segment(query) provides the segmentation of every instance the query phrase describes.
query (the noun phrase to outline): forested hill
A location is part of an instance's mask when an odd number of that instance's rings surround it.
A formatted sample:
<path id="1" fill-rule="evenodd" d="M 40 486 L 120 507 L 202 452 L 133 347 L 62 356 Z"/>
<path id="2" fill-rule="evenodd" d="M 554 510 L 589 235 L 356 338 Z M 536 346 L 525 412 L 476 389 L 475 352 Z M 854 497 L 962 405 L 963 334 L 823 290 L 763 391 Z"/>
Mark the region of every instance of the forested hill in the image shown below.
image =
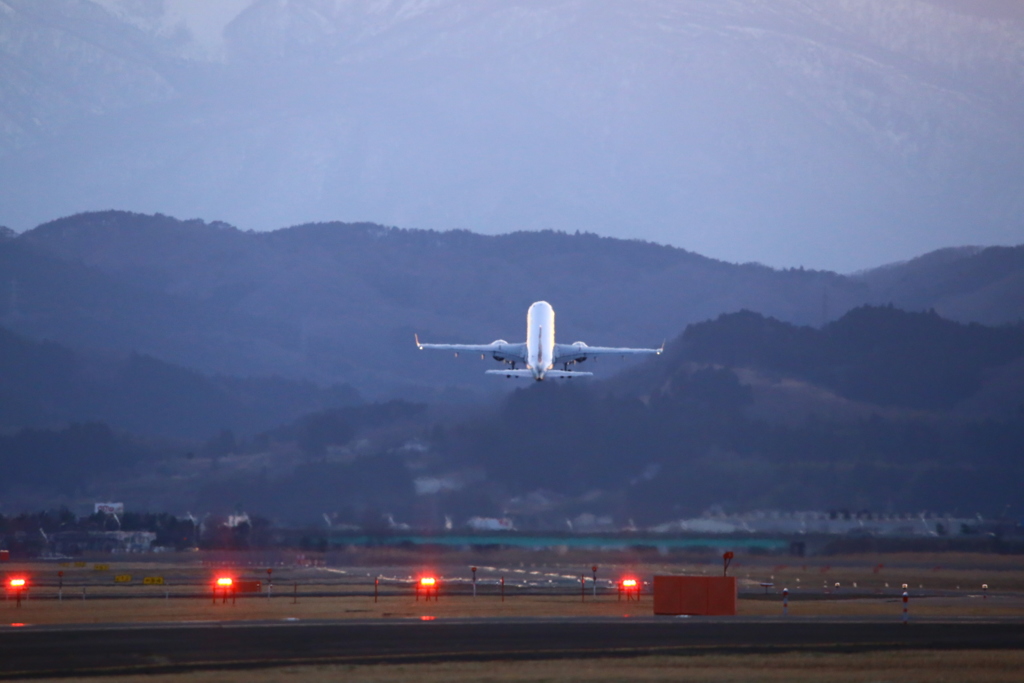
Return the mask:
<path id="1" fill-rule="evenodd" d="M 958 510 L 992 515 L 1019 503 L 1024 443 L 1024 333 L 1020 325 L 994 328 L 950 322 L 932 313 L 910 313 L 887 307 L 859 307 L 822 329 L 797 326 L 745 311 L 691 326 L 662 354 L 605 381 L 524 383 L 498 402 L 441 410 L 405 402 L 320 410 L 256 437 L 225 441 L 221 458 L 138 453 L 90 485 L 141 510 L 156 500 L 194 510 L 242 509 L 284 520 L 315 522 L 325 513 L 342 522 L 359 523 L 385 512 L 418 526 L 440 528 L 446 515 L 460 523 L 475 515 L 512 515 L 520 527 L 565 528 L 565 520 L 584 515 L 611 517 L 616 525 L 657 523 L 719 505 L 728 510 L 779 509 Z M 204 437 L 230 419 L 284 420 L 285 410 L 333 398 L 303 385 L 204 377 L 143 356 L 104 362 L 49 344 L 40 344 L 0 333 L 0 368 L 6 379 L 0 414 L 16 419 L 27 407 L 47 416 L 74 407 L 82 418 L 116 408 L 120 415 L 173 429 L 189 425 Z M 22 443 L 59 438 L 39 432 L 1 443 L 16 458 Z M 46 482 L 38 468 L 21 468 L 21 481 Z M 181 475 L 140 484 L 156 468 Z M 595 369 L 613 374 L 613 365 L 603 361 Z"/>
<path id="2" fill-rule="evenodd" d="M 637 370 L 605 382 L 586 384 L 539 383 L 512 393 L 492 417 L 434 436 L 432 446 L 466 467 L 484 468 L 487 482 L 473 486 L 472 497 L 490 490 L 541 520 L 563 520 L 585 512 L 648 521 L 699 513 L 713 504 L 734 510 L 815 508 L 956 510 L 994 514 L 1023 503 L 1018 483 L 1024 467 L 1020 455 L 1024 446 L 1024 327 L 991 328 L 949 322 L 932 313 L 909 313 L 888 307 L 862 307 L 818 331 L 743 311 L 688 328 L 664 356 L 646 361 Z M 978 415 L 963 407 L 987 405 Z M 546 492 L 530 504 L 529 492 Z"/>
<path id="3" fill-rule="evenodd" d="M 860 307 L 820 329 L 797 326 L 747 311 L 724 315 L 713 321 L 691 325 L 671 348 L 665 360 L 670 365 L 686 362 L 711 363 L 733 368 L 750 368 L 779 377 L 797 378 L 828 389 L 850 399 L 884 407 L 893 406 L 926 410 L 948 410 L 967 400 L 1004 375 L 1017 371 L 1014 362 L 1024 359 L 1024 325 L 988 327 L 977 324 L 962 324 L 944 319 L 933 311 L 914 314 L 894 307 Z M 1024 409 L 1024 403 L 1006 409 Z M 1019 398 L 1024 401 L 1024 384 Z"/>
<path id="4" fill-rule="evenodd" d="M 755 264 L 728 264 L 679 249 L 650 243 L 547 231 L 485 236 L 463 231 L 441 232 L 390 228 L 371 224 L 311 224 L 265 233 L 243 232 L 225 224 L 112 211 L 77 215 L 46 224 L 0 244 L 0 258 L 10 276 L 0 281 L 0 317 L 14 330 L 72 345 L 141 352 L 207 372 L 233 375 L 274 374 L 323 382 L 348 381 L 369 395 L 432 398 L 445 387 L 470 394 L 495 388 L 480 375 L 491 363 L 418 353 L 411 342 L 414 331 L 425 341 L 478 342 L 522 337 L 525 311 L 534 300 L 549 300 L 557 310 L 559 340 L 614 345 L 654 345 L 678 335 L 686 326 L 745 308 L 799 325 L 820 325 L 863 303 L 896 301 L 904 292 L 901 274 L 913 268 L 907 296 L 922 307 L 953 308 L 961 320 L 972 320 L 971 308 L 951 304 L 973 297 L 988 324 L 1024 318 L 1024 301 L 1004 294 L 1009 284 L 1024 276 L 1024 249 L 1001 250 L 1008 265 L 999 270 L 977 265 L 973 278 L 949 278 L 949 271 L 984 258 L 992 250 L 965 252 L 922 270 L 915 262 L 855 276 L 799 269 L 776 270 Z M 929 295 L 926 283 L 944 279 L 945 285 Z"/>
<path id="5" fill-rule="evenodd" d="M 323 388 L 312 383 L 276 378 L 253 378 L 211 377 L 140 354 L 124 356 L 77 352 L 52 342 L 35 342 L 0 327 L 0 429 L 9 430 L 26 427 L 61 427 L 69 423 L 98 421 L 141 435 L 204 440 L 224 430 L 249 433 L 276 427 L 308 412 L 360 403 L 358 393 L 346 384 Z"/>

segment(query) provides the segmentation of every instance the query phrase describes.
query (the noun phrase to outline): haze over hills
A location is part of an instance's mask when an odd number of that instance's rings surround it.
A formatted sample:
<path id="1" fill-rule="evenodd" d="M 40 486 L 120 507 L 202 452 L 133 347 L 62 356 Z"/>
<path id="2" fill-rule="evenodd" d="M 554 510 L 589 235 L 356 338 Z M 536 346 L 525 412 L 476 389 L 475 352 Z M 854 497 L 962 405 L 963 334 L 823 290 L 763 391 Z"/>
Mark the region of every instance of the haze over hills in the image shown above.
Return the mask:
<path id="1" fill-rule="evenodd" d="M 68 423 L 102 421 L 119 430 L 141 435 L 203 441 L 224 430 L 247 434 L 268 430 L 308 413 L 360 403 L 359 394 L 345 384 L 324 388 L 308 382 L 269 377 L 255 378 L 210 377 L 139 354 L 120 357 L 110 354 L 80 353 L 51 342 L 32 342 L 0 327 L 0 431 L 29 427 L 65 427 Z"/>
<path id="2" fill-rule="evenodd" d="M 513 515 L 522 525 L 551 529 L 579 516 L 651 524 L 718 506 L 731 510 L 804 507 L 888 510 L 925 509 L 996 514 L 1019 503 L 1020 450 L 1024 445 L 1024 340 L 1019 283 L 1024 247 L 946 250 L 854 275 L 730 264 L 656 244 L 551 232 L 490 236 L 393 229 L 371 224 L 314 224 L 266 233 L 243 232 L 224 224 L 107 211 L 61 219 L 0 242 L 3 324 L 31 337 L 61 340 L 69 349 L 4 333 L 7 385 L 0 460 L 23 458 L 26 450 L 73 452 L 76 469 L 106 447 L 116 457 L 85 477 L 67 476 L 48 490 L 46 475 L 22 463 L 3 504 L 116 498 L 140 509 L 251 510 L 283 521 L 308 522 L 327 512 L 346 523 L 375 525 L 386 512 L 427 529 L 475 515 Z M 453 342 L 520 337 L 526 305 L 540 296 L 555 300 L 561 339 L 633 345 L 670 337 L 664 356 L 629 367 L 601 361 L 595 382 L 523 384 L 514 392 L 468 407 L 466 399 L 517 385 L 481 375 L 488 362 L 416 351 L 411 332 Z M 434 406 L 399 401 L 338 408 L 345 397 L 313 385 L 349 380 L 373 398 L 429 396 Z M 18 427 L 96 419 L 162 442 L 144 446 L 99 424 L 25 433 Z M 888 304 L 906 300 L 930 311 L 908 313 Z M 277 373 L 292 379 L 233 379 Z M 439 409 L 454 391 L 462 404 Z"/>
<path id="3" fill-rule="evenodd" d="M 907 313 L 891 307 L 864 307 L 820 329 L 795 326 L 746 311 L 688 327 L 664 357 L 645 362 L 637 371 L 593 383 L 530 383 L 497 401 L 447 412 L 401 401 L 322 410 L 266 432 L 239 438 L 217 433 L 200 447 L 196 440 L 168 440 L 146 447 L 95 424 L 51 432 L 28 431 L 0 437 L 0 466 L 13 473 L 0 484 L 5 512 L 13 501 L 79 502 L 99 498 L 123 500 L 135 510 L 185 509 L 224 512 L 240 508 L 286 522 L 320 522 L 324 513 L 340 523 L 379 526 L 386 513 L 421 528 L 441 528 L 447 515 L 459 524 L 474 515 L 510 515 L 521 528 L 565 528 L 565 519 L 615 529 L 633 520 L 642 526 L 698 514 L 714 505 L 731 512 L 755 509 L 840 509 L 897 512 L 927 510 L 986 516 L 1020 512 L 1024 417 L 1024 328 L 1018 325 L 995 328 L 954 323 L 930 313 Z M 49 480 L 44 472 L 63 449 L 78 475 Z M 34 446 L 45 456 L 35 465 L 23 455 Z M 1000 391 L 999 401 L 977 400 Z"/>
<path id="4" fill-rule="evenodd" d="M 0 10 L 0 187 L 0 222 L 23 231 L 56 215 L 113 207 L 224 220 L 246 229 L 268 229 L 315 220 L 372 220 L 398 226 L 497 233 L 545 228 L 649 239 L 724 259 L 850 271 L 952 244 L 1009 244 L 1022 242 L 1024 163 L 1024 8 L 1016 1 L 856 0 L 834 3 L 641 0 L 630 2 L 415 0 L 234 0 L 212 3 L 63 0 L 1 0 Z"/>
<path id="5" fill-rule="evenodd" d="M 141 353 L 211 374 L 242 376 L 280 376 L 326 384 L 348 381 L 368 397 L 434 398 L 448 390 L 453 401 L 508 387 L 481 374 L 495 362 L 418 352 L 411 341 L 415 331 L 425 341 L 484 343 L 500 337 L 517 342 L 523 335 L 525 310 L 534 300 L 547 299 L 556 307 L 559 341 L 612 345 L 651 346 L 678 335 L 687 325 L 746 308 L 791 323 L 817 326 L 865 303 L 894 303 L 914 310 L 933 309 L 952 320 L 997 324 L 1024 319 L 1024 301 L 1017 294 L 1024 269 L 1024 247 L 950 251 L 851 276 L 799 269 L 777 270 L 754 264 L 733 265 L 680 249 L 641 242 L 550 232 L 486 236 L 469 233 L 402 230 L 370 224 L 313 224 L 265 233 L 242 232 L 229 225 L 105 211 L 60 219 L 0 243 L 0 319 L 6 327 L 31 337 L 50 339 L 73 347 Z M 606 378 L 623 365 L 615 358 L 595 368 Z"/>

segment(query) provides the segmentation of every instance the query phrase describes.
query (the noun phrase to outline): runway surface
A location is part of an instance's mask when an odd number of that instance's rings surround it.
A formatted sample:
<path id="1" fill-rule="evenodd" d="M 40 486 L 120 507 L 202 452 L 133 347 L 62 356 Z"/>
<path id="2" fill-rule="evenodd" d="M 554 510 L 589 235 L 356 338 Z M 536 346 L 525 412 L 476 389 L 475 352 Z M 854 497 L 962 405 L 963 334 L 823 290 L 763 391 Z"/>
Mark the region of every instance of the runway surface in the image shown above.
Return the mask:
<path id="1" fill-rule="evenodd" d="M 0 679 L 109 673 L 152 673 L 225 668 L 242 668 L 321 663 L 377 663 L 533 659 L 660 654 L 754 653 L 792 651 L 853 652 L 895 649 L 1024 649 L 1024 621 L 1017 619 L 995 620 L 919 621 L 904 625 L 897 621 L 798 619 L 664 618 L 512 619 L 405 619 L 362 621 L 215 622 L 141 625 L 76 626 L 0 626 Z"/>

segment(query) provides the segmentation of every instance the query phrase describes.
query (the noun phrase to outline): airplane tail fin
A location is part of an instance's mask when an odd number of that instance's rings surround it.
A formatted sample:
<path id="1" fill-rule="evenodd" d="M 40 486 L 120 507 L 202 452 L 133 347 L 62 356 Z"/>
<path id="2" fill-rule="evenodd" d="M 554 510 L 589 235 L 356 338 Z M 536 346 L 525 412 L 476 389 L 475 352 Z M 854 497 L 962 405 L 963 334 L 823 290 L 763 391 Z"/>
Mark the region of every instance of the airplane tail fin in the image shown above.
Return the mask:
<path id="1" fill-rule="evenodd" d="M 484 374 L 491 375 L 498 375 L 505 376 L 508 378 L 533 378 L 533 374 L 532 371 L 525 369 L 509 369 L 507 370 L 486 370 Z"/>
<path id="2" fill-rule="evenodd" d="M 532 371 L 527 369 L 487 370 L 484 374 L 493 375 L 504 376 L 508 378 L 528 378 L 532 379 L 534 376 Z M 545 379 L 549 378 L 554 379 L 569 379 L 587 376 L 593 376 L 592 372 L 548 370 L 544 375 Z"/>

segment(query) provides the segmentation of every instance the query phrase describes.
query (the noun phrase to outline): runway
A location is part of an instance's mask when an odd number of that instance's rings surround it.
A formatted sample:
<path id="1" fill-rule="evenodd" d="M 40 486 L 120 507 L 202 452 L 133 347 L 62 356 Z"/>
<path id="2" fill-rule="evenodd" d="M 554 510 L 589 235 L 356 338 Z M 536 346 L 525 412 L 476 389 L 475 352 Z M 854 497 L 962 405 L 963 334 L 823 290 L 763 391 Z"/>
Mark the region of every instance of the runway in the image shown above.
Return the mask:
<path id="1" fill-rule="evenodd" d="M 505 619 L 401 619 L 354 621 L 195 622 L 174 624 L 82 626 L 0 626 L 0 679 L 93 674 L 156 673 L 208 669 L 250 668 L 323 663 L 372 664 L 376 663 L 548 659 L 605 656 L 628 657 L 652 654 L 671 655 L 800 651 L 855 652 L 901 649 L 1024 649 L 1024 621 L 1017 619 L 996 620 L 920 621 L 904 625 L 897 621 L 752 618 L 661 618 Z"/>

